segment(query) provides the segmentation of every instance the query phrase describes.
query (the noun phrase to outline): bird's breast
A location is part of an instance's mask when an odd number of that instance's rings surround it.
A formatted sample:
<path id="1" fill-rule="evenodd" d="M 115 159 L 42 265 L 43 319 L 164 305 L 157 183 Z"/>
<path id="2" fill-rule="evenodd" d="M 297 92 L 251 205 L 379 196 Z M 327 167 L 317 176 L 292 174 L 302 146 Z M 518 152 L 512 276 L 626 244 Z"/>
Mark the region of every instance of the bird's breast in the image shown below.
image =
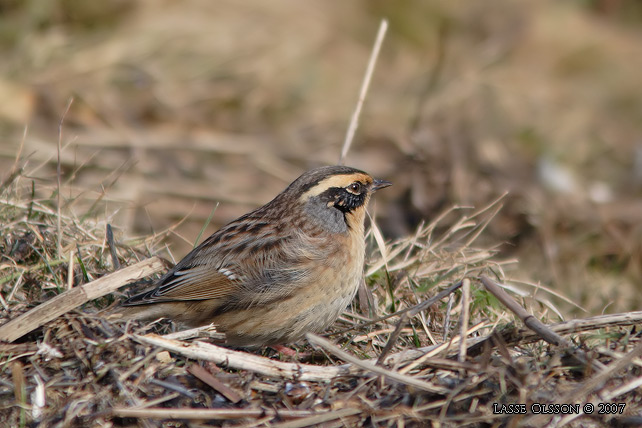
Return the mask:
<path id="1" fill-rule="evenodd" d="M 298 245 L 298 257 L 315 257 L 309 261 L 311 267 L 293 292 L 273 304 L 255 307 L 223 314 L 215 321 L 226 333 L 231 344 L 240 345 L 255 343 L 264 344 L 290 342 L 300 339 L 306 332 L 319 332 L 331 325 L 346 308 L 354 297 L 362 279 L 365 251 L 364 235 L 356 230 L 351 233 L 336 234 L 331 240 L 323 239 L 323 246 L 318 241 L 313 245 L 315 238 L 308 236 L 306 245 Z M 299 252 L 307 246 L 306 256 Z M 312 251 L 310 247 L 316 247 L 316 253 Z"/>

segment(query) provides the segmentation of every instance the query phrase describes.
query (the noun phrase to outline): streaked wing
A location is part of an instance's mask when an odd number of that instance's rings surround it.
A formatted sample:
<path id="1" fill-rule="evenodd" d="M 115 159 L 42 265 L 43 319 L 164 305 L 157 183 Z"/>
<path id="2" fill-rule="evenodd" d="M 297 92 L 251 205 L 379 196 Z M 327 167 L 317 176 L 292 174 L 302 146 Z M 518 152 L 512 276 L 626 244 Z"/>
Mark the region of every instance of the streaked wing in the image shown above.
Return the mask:
<path id="1" fill-rule="evenodd" d="M 275 274 L 276 270 L 281 271 L 284 266 L 292 265 L 287 249 L 293 236 L 275 236 L 265 222 L 259 223 L 262 230 L 258 231 L 255 225 L 254 234 L 238 233 L 237 222 L 233 222 L 211 236 L 191 252 L 159 280 L 155 289 L 134 296 L 122 304 L 127 306 L 163 302 L 217 299 L 222 303 L 229 303 L 247 300 L 258 302 L 264 300 L 260 297 L 270 289 L 272 294 L 284 296 L 289 294 L 294 290 L 280 286 L 291 282 L 283 279 L 283 273 Z M 253 224 L 251 220 L 246 217 L 243 222 Z"/>
<path id="2" fill-rule="evenodd" d="M 225 273 L 230 271 L 222 269 L 217 272 L 205 265 L 200 265 L 186 270 L 175 272 L 173 280 L 156 289 L 156 293 L 150 297 L 155 301 L 177 301 L 196 300 L 219 299 L 224 298 L 232 294 L 238 289 L 239 283 L 233 279 L 232 275 Z"/>

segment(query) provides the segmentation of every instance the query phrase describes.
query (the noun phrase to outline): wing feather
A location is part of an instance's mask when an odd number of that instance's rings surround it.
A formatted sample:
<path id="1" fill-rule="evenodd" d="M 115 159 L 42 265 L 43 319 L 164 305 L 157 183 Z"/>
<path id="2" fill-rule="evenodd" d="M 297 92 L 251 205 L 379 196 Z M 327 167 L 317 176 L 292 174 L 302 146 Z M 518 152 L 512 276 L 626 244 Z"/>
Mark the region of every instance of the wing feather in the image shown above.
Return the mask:
<path id="1" fill-rule="evenodd" d="M 285 298 L 295 293 L 298 288 L 310 284 L 314 279 L 310 268 L 337 248 L 331 249 L 323 245 L 318 238 L 312 238 L 295 229 L 285 236 L 282 228 L 278 237 L 263 217 L 258 223 L 253 219 L 245 216 L 213 234 L 191 252 L 159 280 L 155 288 L 132 297 L 122 304 L 128 306 L 177 301 L 219 300 L 221 306 L 260 306 L 276 299 Z M 243 233 L 253 228 L 246 223 L 255 224 L 255 229 L 250 233 Z M 241 226 L 246 228 L 239 233 Z M 337 247 L 335 241 L 332 246 Z M 261 230 L 257 232 L 259 225 Z M 310 263 L 313 259 L 316 263 Z"/>

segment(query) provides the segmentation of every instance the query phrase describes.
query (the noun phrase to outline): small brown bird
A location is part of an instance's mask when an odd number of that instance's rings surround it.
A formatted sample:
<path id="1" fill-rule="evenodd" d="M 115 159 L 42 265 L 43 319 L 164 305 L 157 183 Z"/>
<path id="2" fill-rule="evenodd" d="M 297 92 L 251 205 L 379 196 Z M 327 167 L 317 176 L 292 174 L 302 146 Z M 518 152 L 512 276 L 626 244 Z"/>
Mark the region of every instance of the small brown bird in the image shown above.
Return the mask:
<path id="1" fill-rule="evenodd" d="M 153 289 L 131 297 L 122 304 L 121 316 L 136 319 L 168 318 L 182 325 L 193 327 L 213 323 L 219 331 L 224 332 L 229 345 L 255 347 L 296 341 L 308 332 L 320 332 L 336 320 L 353 298 L 362 279 L 365 253 L 364 224 L 367 202 L 376 190 L 389 186 L 390 182 L 374 179 L 365 172 L 345 166 L 327 166 L 308 171 L 299 177 L 269 203 L 231 222 L 213 234 L 192 251 L 161 278 Z"/>

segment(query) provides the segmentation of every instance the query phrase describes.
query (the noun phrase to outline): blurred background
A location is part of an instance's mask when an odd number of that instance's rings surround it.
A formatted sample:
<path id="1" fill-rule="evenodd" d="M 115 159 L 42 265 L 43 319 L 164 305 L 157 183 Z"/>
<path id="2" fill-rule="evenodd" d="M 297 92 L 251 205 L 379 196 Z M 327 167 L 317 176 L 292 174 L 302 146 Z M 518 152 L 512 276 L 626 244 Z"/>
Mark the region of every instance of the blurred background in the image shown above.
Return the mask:
<path id="1" fill-rule="evenodd" d="M 303 2 L 292 0 L 255 1 L 65 0 L 0 0 L 0 168 L 4 179 L 19 153 L 24 168 L 22 198 L 31 199 L 32 182 L 36 198 L 49 199 L 56 189 L 57 146 L 60 137 L 64 209 L 81 218 L 89 214 L 107 219 L 116 229 L 117 239 L 163 232 L 176 260 L 188 252 L 212 212 L 204 237 L 232 219 L 270 200 L 300 173 L 315 166 L 336 163 L 380 20 L 387 17 L 390 24 L 347 164 L 394 182 L 394 186 L 377 195 L 371 211 L 388 239 L 402 238 L 454 205 L 482 207 L 506 192 L 505 206 L 485 231 L 483 244 L 497 248 L 499 259 L 518 259 L 508 275 L 550 286 L 594 314 L 640 309 L 642 297 L 642 3 L 634 0 L 528 1 L 491 0 L 480 2 L 402 1 Z M 579 310 L 560 302 L 570 316 Z"/>

